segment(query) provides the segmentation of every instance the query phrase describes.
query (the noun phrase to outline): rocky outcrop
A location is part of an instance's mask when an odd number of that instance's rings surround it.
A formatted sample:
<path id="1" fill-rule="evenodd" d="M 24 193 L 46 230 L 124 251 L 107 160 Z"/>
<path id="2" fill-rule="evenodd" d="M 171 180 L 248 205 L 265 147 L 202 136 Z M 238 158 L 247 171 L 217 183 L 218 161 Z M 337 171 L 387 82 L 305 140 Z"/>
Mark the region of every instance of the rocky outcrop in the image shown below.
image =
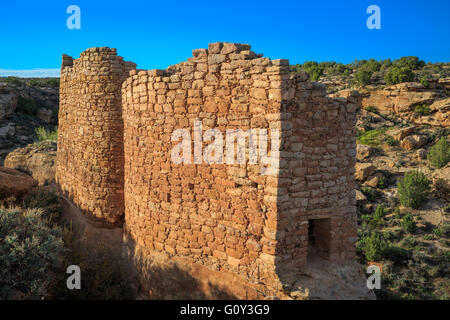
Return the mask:
<path id="1" fill-rule="evenodd" d="M 450 126 L 450 116 L 448 111 L 450 106 L 450 102 L 441 86 L 438 88 L 431 89 L 423 86 L 422 84 L 413 82 L 408 82 L 386 87 L 381 90 L 368 91 L 361 93 L 361 104 L 363 108 L 374 106 L 381 112 L 394 114 L 410 122 L 418 124 L 426 124 L 446 127 Z M 428 105 L 431 111 L 430 115 L 421 116 L 414 113 L 414 108 L 418 105 L 424 105 Z"/>
<path id="2" fill-rule="evenodd" d="M 442 88 L 448 90 L 450 90 L 450 78 L 443 78 L 438 80 L 438 84 L 437 85 Z"/>
<path id="3" fill-rule="evenodd" d="M 357 150 L 356 159 L 359 161 L 361 161 L 370 157 L 373 152 L 373 149 L 369 146 L 361 144 L 357 144 Z"/>
<path id="4" fill-rule="evenodd" d="M 404 139 L 406 137 L 414 132 L 416 128 L 413 126 L 409 126 L 411 127 L 402 128 L 397 130 L 393 130 L 386 132 L 386 134 L 394 138 L 395 140 L 400 141 Z"/>
<path id="5" fill-rule="evenodd" d="M 39 185 L 46 185 L 55 181 L 56 161 L 56 143 L 48 141 L 49 142 L 44 142 L 38 145 L 31 144 L 23 148 L 17 149 L 7 155 L 4 164 L 5 167 L 16 169 L 30 173 L 34 179 L 38 181 Z"/>
<path id="6" fill-rule="evenodd" d="M 22 112 L 20 99 L 22 98 L 29 101 L 33 104 L 33 108 L 36 108 L 36 116 L 46 123 L 56 124 L 57 120 L 54 116 L 59 107 L 59 90 L 56 88 L 38 87 L 22 84 L 0 83 L 0 120 L 8 118 L 16 112 Z"/>
<path id="7" fill-rule="evenodd" d="M 360 181 L 364 181 L 365 180 L 375 172 L 376 168 L 372 164 L 368 163 L 356 163 L 355 168 L 355 179 Z"/>
<path id="8" fill-rule="evenodd" d="M 16 132 L 15 127 L 9 124 L 7 126 L 1 127 L 0 128 L 0 136 L 1 138 L 5 138 L 9 137 L 14 136 Z"/>
<path id="9" fill-rule="evenodd" d="M 0 167 L 0 199 L 4 199 L 10 197 L 17 197 L 23 195 L 29 191 L 38 184 L 36 180 L 25 174 L 16 170 L 9 168 Z"/>
<path id="10" fill-rule="evenodd" d="M 0 83 L 0 119 L 3 119 L 13 114 L 16 108 L 17 108 L 18 98 L 17 94 L 14 90 L 3 83 Z"/>
<path id="11" fill-rule="evenodd" d="M 431 104 L 436 99 L 444 97 L 440 92 L 427 90 L 421 83 L 407 82 L 387 87 L 385 89 L 368 92 L 362 95 L 361 103 L 363 108 L 370 106 L 375 106 L 378 110 L 395 113 L 399 113 L 411 111 L 414 106 L 420 104 Z"/>
<path id="12" fill-rule="evenodd" d="M 427 137 L 423 135 L 412 135 L 404 138 L 401 142 L 401 147 L 405 150 L 414 150 L 419 148 L 425 145 L 428 141 Z"/>
<path id="13" fill-rule="evenodd" d="M 42 108 L 38 110 L 37 115 L 38 118 L 46 123 L 51 123 L 52 121 L 52 119 L 53 113 L 51 109 L 43 108 Z"/>
<path id="14" fill-rule="evenodd" d="M 434 101 L 430 106 L 430 110 L 433 111 L 437 111 L 446 112 L 450 111 L 450 98 L 444 98 L 446 99 L 442 99 Z"/>
<path id="15" fill-rule="evenodd" d="M 380 172 L 378 172 L 368 178 L 363 184 L 365 186 L 367 186 L 375 188 L 377 187 L 382 178 L 384 178 L 384 175 Z"/>
<path id="16" fill-rule="evenodd" d="M 449 200 L 450 198 L 450 163 L 443 168 L 435 170 L 432 175 L 433 183 L 434 186 L 437 191 L 442 195 Z"/>

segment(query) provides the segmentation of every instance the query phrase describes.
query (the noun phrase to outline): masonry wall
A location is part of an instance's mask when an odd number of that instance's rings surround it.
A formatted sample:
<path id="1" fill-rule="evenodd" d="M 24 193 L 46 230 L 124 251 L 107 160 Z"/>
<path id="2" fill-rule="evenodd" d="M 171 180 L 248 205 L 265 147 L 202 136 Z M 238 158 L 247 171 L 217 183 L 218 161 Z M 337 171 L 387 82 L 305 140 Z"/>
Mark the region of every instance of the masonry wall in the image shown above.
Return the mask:
<path id="1" fill-rule="evenodd" d="M 121 85 L 131 69 L 135 69 L 135 64 L 123 61 L 116 53 L 116 49 L 104 48 L 90 48 L 81 54 L 79 59 L 75 60 L 68 56 L 64 55 L 61 71 L 59 127 L 56 179 L 63 192 L 92 217 L 111 224 L 118 223 L 123 219 L 124 210 L 123 189 L 123 127 L 121 107 Z"/>
<path id="2" fill-rule="evenodd" d="M 307 81 L 305 75 L 290 77 L 288 60 L 270 60 L 252 52 L 248 45 L 216 43 L 205 49 L 193 50 L 193 57 L 166 70 L 132 71 L 122 86 L 122 98 L 124 129 L 125 228 L 130 237 L 140 246 L 150 252 L 162 252 L 204 265 L 216 270 L 229 270 L 255 283 L 260 282 L 277 287 L 299 273 L 313 253 L 330 260 L 348 259 L 353 258 L 356 230 L 353 168 L 355 159 L 355 107 L 344 100 L 332 100 L 327 97 L 323 86 Z M 242 164 L 195 164 L 193 155 L 191 164 L 175 164 L 171 159 L 171 149 L 181 141 L 171 141 L 172 131 L 182 128 L 189 129 L 192 137 L 195 120 L 201 120 L 203 135 L 207 129 L 216 128 L 225 135 L 226 129 L 279 129 L 281 133 L 279 161 L 272 164 L 273 172 L 262 176 L 263 163 L 250 164 L 248 160 Z M 318 241 L 313 251 L 308 236 L 312 231 Z"/>
<path id="3" fill-rule="evenodd" d="M 355 130 L 356 116 L 356 106 L 345 99 L 331 99 L 326 94 L 326 87 L 319 83 L 305 81 L 304 74 L 293 78 L 285 77 L 282 101 L 282 144 L 277 189 L 277 248 L 275 253 L 276 274 L 287 280 L 293 277 L 309 262 L 313 262 L 316 255 L 331 261 L 351 261 L 355 256 L 356 226 L 356 203 L 354 191 L 354 172 L 356 148 L 356 134 Z"/>

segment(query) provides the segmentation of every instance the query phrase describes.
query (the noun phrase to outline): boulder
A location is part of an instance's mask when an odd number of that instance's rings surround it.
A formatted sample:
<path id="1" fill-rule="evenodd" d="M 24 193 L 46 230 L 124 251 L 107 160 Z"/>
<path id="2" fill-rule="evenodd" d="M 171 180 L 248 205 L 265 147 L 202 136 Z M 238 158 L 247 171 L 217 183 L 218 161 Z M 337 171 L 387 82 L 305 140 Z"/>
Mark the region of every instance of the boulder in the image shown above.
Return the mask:
<path id="1" fill-rule="evenodd" d="M 418 82 L 401 82 L 403 83 L 396 84 L 389 87 L 387 88 L 397 90 L 401 92 L 411 92 L 422 91 L 427 88 L 422 84 Z"/>
<path id="2" fill-rule="evenodd" d="M 446 77 L 448 78 L 442 78 L 438 80 L 438 86 L 445 89 L 450 90 L 450 77 Z"/>
<path id="3" fill-rule="evenodd" d="M 386 112 L 393 112 L 394 106 L 394 104 L 391 98 L 387 95 L 381 91 L 376 91 L 378 92 L 374 92 L 367 96 L 362 98 L 361 103 L 364 108 L 368 107 L 369 106 L 376 106 L 376 107 L 379 111 Z"/>
<path id="4" fill-rule="evenodd" d="M 1 127 L 0 130 L 0 137 L 3 138 L 14 136 L 16 132 L 15 127 L 11 125 L 6 125 L 8 126 Z"/>
<path id="5" fill-rule="evenodd" d="M 51 123 L 52 119 L 52 110 L 44 108 L 40 108 L 38 111 L 37 116 L 38 118 L 47 123 Z"/>
<path id="6" fill-rule="evenodd" d="M 433 184 L 436 190 L 440 193 L 446 198 L 449 199 L 450 197 L 450 163 L 443 168 L 435 170 L 432 175 Z"/>
<path id="7" fill-rule="evenodd" d="M 357 144 L 357 152 L 356 157 L 358 161 L 361 161 L 368 158 L 372 153 L 372 148 L 366 145 L 361 144 Z"/>
<path id="8" fill-rule="evenodd" d="M 356 163 L 355 168 L 355 179 L 360 181 L 364 181 L 365 180 L 375 172 L 376 168 L 372 164 L 368 163 Z"/>
<path id="9" fill-rule="evenodd" d="M 411 111 L 416 105 L 423 104 L 431 104 L 435 99 L 439 97 L 439 96 L 436 92 L 426 92 L 405 92 L 397 96 L 393 99 L 394 105 L 394 109 L 395 113 L 399 113 Z"/>
<path id="10" fill-rule="evenodd" d="M 422 149 L 418 149 L 416 152 L 418 158 L 422 159 L 426 159 L 427 157 L 427 151 L 425 149 L 421 148 Z"/>
<path id="11" fill-rule="evenodd" d="M 428 138 L 426 136 L 422 135 L 410 135 L 412 136 L 408 136 L 401 141 L 400 146 L 405 150 L 413 150 L 419 148 L 423 146 L 428 142 Z"/>
<path id="12" fill-rule="evenodd" d="M 409 126 L 411 127 L 402 128 L 400 129 L 387 131 L 386 134 L 394 138 L 395 140 L 400 141 L 404 139 L 406 137 L 412 134 L 416 128 L 415 126 Z"/>
<path id="13" fill-rule="evenodd" d="M 367 201 L 367 199 L 365 195 L 360 191 L 356 189 L 355 190 L 356 194 L 356 198 L 357 204 L 365 204 Z"/>
<path id="14" fill-rule="evenodd" d="M 44 185 L 52 183 L 55 181 L 56 164 L 56 143 L 48 141 L 38 146 L 31 144 L 23 148 L 17 149 L 7 155 L 3 165 L 6 167 L 16 169 L 30 173 L 34 179 L 38 181 L 39 185 Z"/>
<path id="15" fill-rule="evenodd" d="M 444 98 L 446 99 L 442 99 L 434 101 L 429 107 L 432 112 L 436 111 L 447 112 L 445 111 L 450 111 L 450 98 Z"/>
<path id="16" fill-rule="evenodd" d="M 363 184 L 364 186 L 368 186 L 374 188 L 376 188 L 377 187 L 379 182 L 384 176 L 382 173 L 378 172 L 368 178 Z"/>
<path id="17" fill-rule="evenodd" d="M 39 183 L 31 177 L 23 173 L 16 170 L 10 168 L 0 167 L 0 199 L 4 199 L 4 198 L 21 196 L 29 191 Z"/>

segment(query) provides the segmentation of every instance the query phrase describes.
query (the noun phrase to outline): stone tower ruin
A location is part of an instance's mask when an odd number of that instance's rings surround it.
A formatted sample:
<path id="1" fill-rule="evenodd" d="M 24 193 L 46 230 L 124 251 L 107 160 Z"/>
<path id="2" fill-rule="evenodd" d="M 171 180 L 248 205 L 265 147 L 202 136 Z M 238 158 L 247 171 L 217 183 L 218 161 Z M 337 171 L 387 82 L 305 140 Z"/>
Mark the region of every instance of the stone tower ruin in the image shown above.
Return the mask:
<path id="1" fill-rule="evenodd" d="M 306 74 L 291 75 L 288 60 L 271 60 L 251 51 L 249 45 L 229 43 L 213 43 L 206 49 L 194 49 L 192 58 L 163 70 L 136 70 L 135 65 L 117 56 L 114 48 L 91 48 L 82 53 L 79 60 L 64 56 L 62 65 L 57 168 L 57 181 L 62 191 L 89 216 L 109 224 L 120 224 L 123 219 L 125 233 L 145 257 L 162 254 L 181 263 L 227 274 L 250 285 L 261 284 L 280 291 L 284 284 L 293 282 L 314 259 L 343 263 L 354 260 L 356 233 L 356 205 L 354 185 L 356 106 L 345 99 L 333 99 L 327 96 L 325 85 L 308 81 Z M 225 136 L 227 130 L 278 132 L 279 151 L 269 174 L 262 174 L 268 163 L 250 161 L 250 155 L 235 163 L 196 161 L 195 143 L 188 142 L 192 154 L 187 162 L 175 163 L 171 157 L 172 149 L 181 142 L 173 139 L 173 131 L 185 128 L 191 137 L 215 132 L 214 138 L 231 143 Z M 213 139 L 203 139 L 199 150 L 205 150 Z M 252 142 L 251 136 L 244 136 L 246 147 Z M 239 298 L 243 296 L 236 285 L 234 290 Z M 255 140 L 260 154 L 262 140 Z M 269 137 L 269 153 L 274 142 Z"/>
<path id="2" fill-rule="evenodd" d="M 130 70 L 135 69 L 136 65 L 125 61 L 116 54 L 116 49 L 104 48 L 90 48 L 81 54 L 80 59 L 74 59 L 64 54 L 61 70 L 61 75 L 58 146 L 56 179 L 62 190 L 83 210 L 100 219 L 113 224 L 122 220 L 124 212 L 123 187 L 124 180 L 123 167 L 123 128 L 121 98 L 121 85 L 127 77 Z"/>

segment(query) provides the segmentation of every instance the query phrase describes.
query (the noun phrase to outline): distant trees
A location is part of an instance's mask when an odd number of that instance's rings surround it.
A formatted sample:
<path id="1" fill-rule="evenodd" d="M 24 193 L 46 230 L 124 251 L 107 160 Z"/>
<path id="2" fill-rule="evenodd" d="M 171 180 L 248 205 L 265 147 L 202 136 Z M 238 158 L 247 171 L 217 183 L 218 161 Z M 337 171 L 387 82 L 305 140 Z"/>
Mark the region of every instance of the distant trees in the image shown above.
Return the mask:
<path id="1" fill-rule="evenodd" d="M 419 58 L 415 56 L 406 56 L 394 61 L 394 65 L 395 65 L 399 67 L 406 67 L 412 70 L 417 70 L 421 69 L 425 66 L 425 62 L 421 60 L 419 60 Z"/>
<path id="2" fill-rule="evenodd" d="M 430 162 L 435 168 L 441 168 L 445 166 L 449 161 L 450 163 L 450 146 L 447 142 L 447 141 L 446 137 L 442 136 L 435 145 L 431 147 L 427 155 L 427 158 Z"/>
<path id="3" fill-rule="evenodd" d="M 383 79 L 387 85 L 392 85 L 404 82 L 410 82 L 419 79 L 424 86 L 428 86 L 428 80 L 436 79 L 436 77 L 444 77 L 450 75 L 449 63 L 426 63 L 415 56 L 405 56 L 393 61 L 391 59 L 377 60 L 373 59 L 365 60 L 357 60 L 348 64 L 338 63 L 334 61 L 319 62 L 313 61 L 308 61 L 302 64 L 298 64 L 292 67 L 293 72 L 305 71 L 310 75 L 310 79 L 318 82 L 321 78 L 329 76 L 339 76 L 343 79 L 351 78 L 351 82 L 361 86 L 365 86 L 372 83 L 379 84 Z"/>
<path id="4" fill-rule="evenodd" d="M 17 86 L 26 86 L 43 87 L 58 88 L 60 82 L 59 78 L 22 78 L 10 76 L 8 77 L 0 77 L 0 82 L 11 84 Z"/>
<path id="5" fill-rule="evenodd" d="M 316 81 L 318 81 L 323 74 L 324 72 L 324 67 L 319 65 L 317 62 L 313 61 L 307 61 L 309 62 L 305 62 L 302 67 L 310 76 L 311 80 Z"/>
<path id="6" fill-rule="evenodd" d="M 387 72 L 384 77 L 386 84 L 390 85 L 397 84 L 403 82 L 409 82 L 414 81 L 415 77 L 415 76 L 411 68 L 404 66 L 402 67 L 395 65 L 393 67 L 389 68 Z"/>
<path id="7" fill-rule="evenodd" d="M 356 71 L 355 75 L 355 79 L 358 84 L 364 86 L 370 84 L 373 71 L 370 70 L 370 67 L 364 67 L 365 66 L 362 67 Z"/>

